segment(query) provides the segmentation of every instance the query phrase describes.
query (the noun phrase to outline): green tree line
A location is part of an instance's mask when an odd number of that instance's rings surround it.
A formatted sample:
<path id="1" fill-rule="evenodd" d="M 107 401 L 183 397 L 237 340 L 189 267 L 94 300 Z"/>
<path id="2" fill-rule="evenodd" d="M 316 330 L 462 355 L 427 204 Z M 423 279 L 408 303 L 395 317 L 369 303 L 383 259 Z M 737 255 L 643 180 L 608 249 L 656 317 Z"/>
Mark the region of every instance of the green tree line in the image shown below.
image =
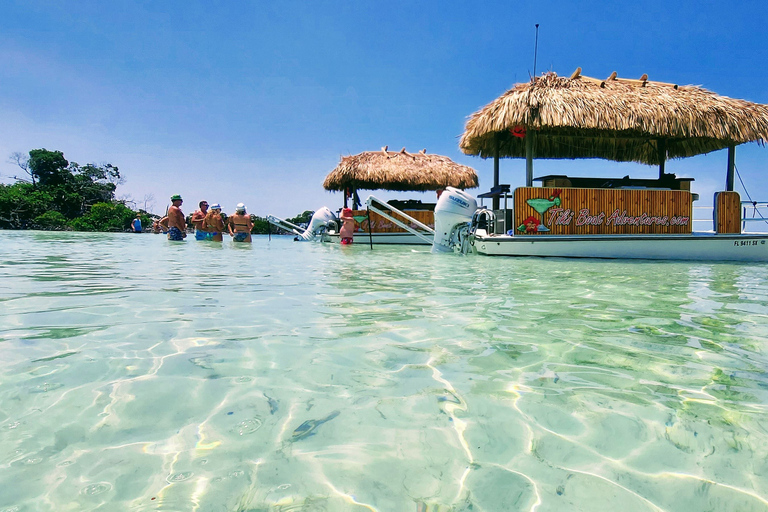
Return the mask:
<path id="1" fill-rule="evenodd" d="M 122 231 L 129 229 L 131 221 L 140 213 L 144 226 L 152 223 L 152 215 L 146 212 L 136 212 L 115 198 L 115 190 L 121 179 L 118 167 L 108 164 L 90 164 L 82 165 L 67 161 L 62 152 L 43 149 L 30 150 L 28 156 L 17 152 L 11 158 L 24 174 L 20 177 L 15 175 L 16 182 L 12 184 L 0 184 L 0 229 L 30 229 L 94 231 Z"/>
<path id="2" fill-rule="evenodd" d="M 0 184 L 0 229 L 29 229 L 95 231 L 128 231 L 132 221 L 138 214 L 145 229 L 150 228 L 157 216 L 143 210 L 134 211 L 115 197 L 116 188 L 122 179 L 118 167 L 111 164 L 82 164 L 67 161 L 62 152 L 43 149 L 33 149 L 27 155 L 15 152 L 10 159 L 22 172 L 21 176 L 13 176 L 16 182 L 12 184 Z M 265 218 L 251 214 L 254 225 L 252 234 L 282 233 L 279 229 L 269 224 Z M 295 217 L 287 220 L 297 225 L 308 222 L 314 212 L 306 211 Z M 188 215 L 187 224 L 191 227 Z"/>

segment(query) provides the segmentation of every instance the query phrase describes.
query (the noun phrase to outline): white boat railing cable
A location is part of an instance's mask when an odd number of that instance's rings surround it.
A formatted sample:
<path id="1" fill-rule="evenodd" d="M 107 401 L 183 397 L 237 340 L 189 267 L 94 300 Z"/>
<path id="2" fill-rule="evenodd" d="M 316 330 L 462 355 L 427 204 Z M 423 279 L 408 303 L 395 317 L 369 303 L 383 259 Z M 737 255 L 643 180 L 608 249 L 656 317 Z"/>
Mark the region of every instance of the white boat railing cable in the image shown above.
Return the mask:
<path id="1" fill-rule="evenodd" d="M 768 202 L 752 201 L 741 201 L 742 209 L 742 230 L 745 229 L 748 222 L 752 223 L 756 222 L 765 223 L 767 229 L 768 227 Z M 747 219 L 747 214 L 751 211 L 752 217 Z"/>
<path id="2" fill-rule="evenodd" d="M 756 201 L 741 201 L 742 209 L 742 231 L 745 231 L 748 225 L 751 228 L 758 230 L 753 232 L 764 232 L 768 231 L 768 202 Z M 714 206 L 694 206 L 693 209 L 694 218 L 692 220 L 694 226 L 702 226 L 704 222 L 709 224 L 709 229 L 697 229 L 697 231 L 703 231 L 714 232 L 714 223 L 713 218 Z M 704 215 L 708 215 L 701 218 L 696 218 L 699 211 Z M 758 229 L 761 227 L 765 229 Z"/>
<path id="3" fill-rule="evenodd" d="M 693 213 L 692 226 L 695 227 L 698 225 L 702 225 L 702 223 L 708 223 L 709 225 L 707 229 L 694 229 L 694 231 L 703 232 L 710 232 L 714 233 L 714 227 L 713 216 L 714 206 L 692 206 Z M 708 217 L 701 218 L 697 218 L 697 212 L 708 212 Z"/>
<path id="4" fill-rule="evenodd" d="M 392 206 L 388 203 L 373 196 L 369 196 L 366 200 L 366 204 L 370 210 L 395 223 L 395 224 L 428 243 L 433 243 L 434 233 L 433 229 L 410 216 L 398 209 Z M 411 223 L 419 227 L 428 233 L 431 237 L 426 236 L 423 232 L 417 230 L 399 220 L 376 206 L 375 205 L 381 206 L 401 216 Z"/>

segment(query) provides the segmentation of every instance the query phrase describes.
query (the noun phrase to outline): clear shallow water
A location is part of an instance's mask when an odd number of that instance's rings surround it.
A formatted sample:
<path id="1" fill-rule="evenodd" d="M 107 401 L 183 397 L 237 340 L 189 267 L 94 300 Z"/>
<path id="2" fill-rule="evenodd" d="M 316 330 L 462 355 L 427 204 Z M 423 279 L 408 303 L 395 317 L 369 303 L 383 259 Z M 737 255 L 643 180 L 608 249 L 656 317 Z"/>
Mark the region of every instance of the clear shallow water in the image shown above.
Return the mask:
<path id="1" fill-rule="evenodd" d="M 252 247 L 195 242 L 171 243 L 157 235 L 0 232 L 0 511 L 64 510 L 331 511 L 593 511 L 768 510 L 768 265 L 518 259 L 429 255 L 425 249 L 299 244 L 288 238 L 256 238 Z"/>

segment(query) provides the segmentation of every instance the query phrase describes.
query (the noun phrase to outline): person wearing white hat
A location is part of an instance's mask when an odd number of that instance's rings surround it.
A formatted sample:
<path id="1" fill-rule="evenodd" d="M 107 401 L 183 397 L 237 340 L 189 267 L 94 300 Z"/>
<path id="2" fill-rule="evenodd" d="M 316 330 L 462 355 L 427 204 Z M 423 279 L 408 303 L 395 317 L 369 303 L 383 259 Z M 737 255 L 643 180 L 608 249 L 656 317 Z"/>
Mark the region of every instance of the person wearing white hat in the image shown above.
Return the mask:
<path id="1" fill-rule="evenodd" d="M 202 224 L 204 229 L 207 233 L 207 239 L 218 242 L 223 242 L 223 233 L 225 226 L 221 216 L 221 206 L 217 203 L 213 203 L 210 207 Z"/>
<path id="2" fill-rule="evenodd" d="M 230 216 L 228 220 L 229 224 L 229 232 L 235 242 L 251 242 L 251 230 L 253 227 L 253 223 L 250 217 L 246 212 L 246 206 L 242 203 L 238 203 L 236 207 L 236 213 Z"/>

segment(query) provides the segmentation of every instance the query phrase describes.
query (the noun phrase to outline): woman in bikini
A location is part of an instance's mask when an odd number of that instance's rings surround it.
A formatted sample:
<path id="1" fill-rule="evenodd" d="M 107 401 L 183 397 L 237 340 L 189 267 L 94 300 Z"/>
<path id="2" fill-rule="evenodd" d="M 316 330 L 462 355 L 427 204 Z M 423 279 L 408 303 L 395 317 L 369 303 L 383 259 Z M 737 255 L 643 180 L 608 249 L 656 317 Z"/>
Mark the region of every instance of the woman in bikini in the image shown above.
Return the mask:
<path id="1" fill-rule="evenodd" d="M 236 213 L 229 217 L 228 222 L 229 228 L 229 232 L 235 242 L 251 242 L 251 229 L 254 227 L 250 217 L 246 212 L 246 208 L 243 203 L 239 203 L 236 208 Z"/>
<path id="2" fill-rule="evenodd" d="M 221 216 L 221 206 L 218 204 L 212 204 L 202 223 L 203 228 L 207 233 L 208 239 L 214 241 L 219 242 L 223 242 L 223 233 L 225 226 Z"/>

